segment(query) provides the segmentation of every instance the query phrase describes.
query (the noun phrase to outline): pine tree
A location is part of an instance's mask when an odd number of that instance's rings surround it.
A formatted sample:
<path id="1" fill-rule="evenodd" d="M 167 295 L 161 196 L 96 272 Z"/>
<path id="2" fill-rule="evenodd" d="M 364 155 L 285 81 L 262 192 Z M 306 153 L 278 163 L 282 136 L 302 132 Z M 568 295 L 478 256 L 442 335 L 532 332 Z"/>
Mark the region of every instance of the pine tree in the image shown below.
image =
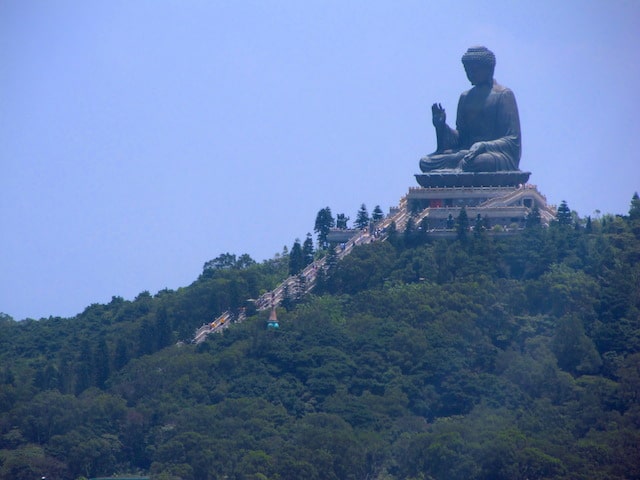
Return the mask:
<path id="1" fill-rule="evenodd" d="M 465 205 L 461 209 L 456 221 L 456 230 L 458 239 L 463 240 L 467 238 L 467 232 L 469 228 L 469 220 Z"/>
<path id="2" fill-rule="evenodd" d="M 380 206 L 376 205 L 373 210 L 371 218 L 374 223 L 379 221 L 383 219 L 384 218 L 384 214 Z"/>
<path id="3" fill-rule="evenodd" d="M 289 274 L 294 275 L 301 271 L 304 267 L 304 257 L 302 247 L 298 238 L 296 238 L 289 255 Z"/>
<path id="4" fill-rule="evenodd" d="M 296 288 L 294 294 L 294 298 L 297 303 L 301 301 L 307 289 L 307 281 L 305 276 L 301 273 L 297 275 L 296 282 Z"/>
<path id="5" fill-rule="evenodd" d="M 310 265 L 314 260 L 314 250 L 313 241 L 311 233 L 307 233 L 307 235 L 302 247 L 302 250 L 304 262 L 304 266 Z"/>
<path id="6" fill-rule="evenodd" d="M 563 199 L 560 205 L 557 210 L 556 219 L 560 225 L 572 225 L 572 216 L 571 211 L 566 201 Z"/>
<path id="7" fill-rule="evenodd" d="M 370 218 L 365 204 L 363 203 L 358 211 L 355 223 L 356 228 L 360 229 L 364 229 L 368 227 L 370 220 Z"/>
<path id="8" fill-rule="evenodd" d="M 640 238 L 640 197 L 636 191 L 632 198 L 628 217 L 627 218 L 632 232 L 636 238 Z"/>
<path id="9" fill-rule="evenodd" d="M 636 191 L 632 198 L 629 213 L 629 219 L 632 221 L 636 221 L 640 220 L 640 197 Z"/>
<path id="10" fill-rule="evenodd" d="M 327 236 L 331 228 L 335 227 L 335 221 L 332 215 L 330 207 L 325 208 L 320 210 L 317 215 L 315 221 L 314 230 L 317 234 L 319 248 L 325 249 L 328 245 L 327 240 Z"/>

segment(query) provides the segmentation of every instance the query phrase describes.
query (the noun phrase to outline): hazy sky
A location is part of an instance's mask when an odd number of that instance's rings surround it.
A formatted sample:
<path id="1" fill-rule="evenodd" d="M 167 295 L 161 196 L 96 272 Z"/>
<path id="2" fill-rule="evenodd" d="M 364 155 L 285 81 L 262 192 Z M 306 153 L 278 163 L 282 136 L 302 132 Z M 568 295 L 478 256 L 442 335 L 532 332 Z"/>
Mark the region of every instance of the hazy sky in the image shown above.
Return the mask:
<path id="1" fill-rule="evenodd" d="M 140 292 L 185 286 L 197 278 L 204 263 L 224 252 L 249 255 L 261 262 L 312 231 L 316 213 L 325 206 L 354 218 L 361 203 L 388 211 L 415 183 L 419 158 L 436 148 L 429 106 L 438 100 L 447 109 L 449 124 L 454 125 L 458 95 L 469 87 L 459 58 L 470 45 L 485 45 L 497 54 L 496 80 L 514 90 L 520 112 L 523 140 L 521 169 L 533 172 L 530 179 L 553 205 L 564 200 L 582 216 L 604 213 L 628 213 L 631 196 L 640 189 L 640 53 L 640 1 L 486 1 L 200 1 L 174 0 L 75 1 L 3 0 L 0 11 L 0 310 L 17 319 L 75 315 L 92 303 L 107 303 L 115 294 L 131 300 Z"/>

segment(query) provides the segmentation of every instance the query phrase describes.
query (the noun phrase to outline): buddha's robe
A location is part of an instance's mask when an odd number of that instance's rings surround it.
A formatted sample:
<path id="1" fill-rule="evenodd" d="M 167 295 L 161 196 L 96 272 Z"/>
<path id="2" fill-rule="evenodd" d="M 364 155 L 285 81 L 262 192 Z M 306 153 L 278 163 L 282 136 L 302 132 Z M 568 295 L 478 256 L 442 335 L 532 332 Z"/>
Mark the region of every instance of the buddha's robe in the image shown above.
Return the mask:
<path id="1" fill-rule="evenodd" d="M 486 85 L 475 86 L 461 95 L 457 108 L 456 131 L 445 124 L 436 129 L 437 139 L 437 151 L 421 159 L 420 167 L 423 172 L 445 169 L 460 169 L 464 171 L 518 171 L 521 152 L 521 136 L 518 110 L 514 94 L 511 90 L 493 82 L 492 86 Z M 484 142 L 484 148 L 471 162 L 462 160 L 475 142 Z"/>

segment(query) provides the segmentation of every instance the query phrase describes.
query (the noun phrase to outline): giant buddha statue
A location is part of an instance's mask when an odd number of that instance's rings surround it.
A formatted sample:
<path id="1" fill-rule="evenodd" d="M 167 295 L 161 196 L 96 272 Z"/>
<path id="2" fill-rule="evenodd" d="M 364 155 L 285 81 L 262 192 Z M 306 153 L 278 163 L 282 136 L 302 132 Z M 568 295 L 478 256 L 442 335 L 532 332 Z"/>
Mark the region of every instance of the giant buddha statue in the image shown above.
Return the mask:
<path id="1" fill-rule="evenodd" d="M 461 57 L 467 76 L 473 87 L 460 95 L 457 111 L 456 130 L 446 124 L 446 116 L 444 108 L 438 103 L 432 104 L 432 119 L 436 132 L 438 150 L 420 160 L 420 170 L 427 173 L 448 172 L 501 172 L 518 171 L 521 152 L 521 137 L 518 111 L 514 94 L 511 90 L 498 84 L 493 77 L 496 60 L 494 54 L 485 47 L 472 47 Z"/>

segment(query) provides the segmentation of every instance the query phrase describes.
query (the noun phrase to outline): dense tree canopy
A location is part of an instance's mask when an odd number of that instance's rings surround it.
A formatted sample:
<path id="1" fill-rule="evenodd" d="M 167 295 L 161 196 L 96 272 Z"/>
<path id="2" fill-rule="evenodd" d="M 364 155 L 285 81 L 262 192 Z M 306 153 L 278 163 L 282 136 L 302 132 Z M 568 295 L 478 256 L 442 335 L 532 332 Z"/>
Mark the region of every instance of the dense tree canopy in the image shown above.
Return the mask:
<path id="1" fill-rule="evenodd" d="M 341 261 L 331 254 L 330 273 L 291 310 L 278 309 L 279 331 L 266 329 L 267 311 L 256 311 L 248 301 L 273 288 L 290 273 L 289 254 L 259 264 L 247 257 L 224 254 L 205 264 L 202 274 L 193 284 L 175 291 L 143 292 L 131 302 L 115 296 L 107 305 L 92 305 L 74 319 L 53 318 L 18 322 L 0 314 L 0 479 L 58 478 L 71 480 L 120 473 L 149 475 L 154 479 L 475 479 L 640 479 L 640 222 L 634 202 L 628 216 L 605 215 L 592 221 L 590 228 L 568 228 L 559 221 L 544 229 L 537 221 L 515 236 L 494 236 L 484 232 L 447 240 L 431 240 L 426 230 L 412 227 L 410 241 L 400 231 L 387 241 L 357 247 Z M 247 312 L 247 319 L 197 345 L 188 343 L 196 328 L 227 310 Z"/>

